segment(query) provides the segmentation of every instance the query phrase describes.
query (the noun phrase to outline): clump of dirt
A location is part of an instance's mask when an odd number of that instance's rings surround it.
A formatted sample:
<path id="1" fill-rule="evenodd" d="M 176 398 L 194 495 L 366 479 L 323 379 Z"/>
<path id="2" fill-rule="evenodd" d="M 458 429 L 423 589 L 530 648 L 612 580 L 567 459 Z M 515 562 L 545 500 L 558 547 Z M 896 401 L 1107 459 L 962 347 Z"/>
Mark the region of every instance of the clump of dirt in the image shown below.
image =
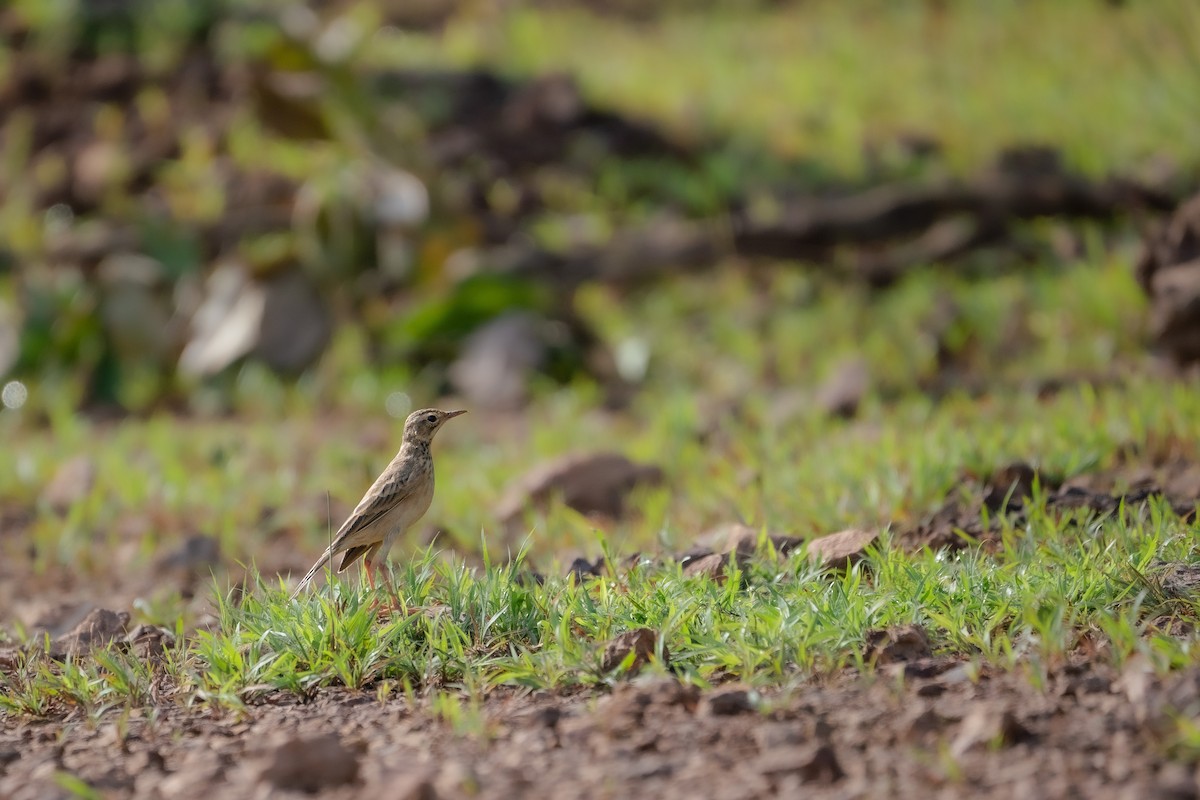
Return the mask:
<path id="1" fill-rule="evenodd" d="M 1110 468 L 1065 479 L 1039 470 L 1027 462 L 1014 462 L 1003 466 L 985 478 L 969 474 L 963 477 L 942 506 L 916 522 L 898 527 L 899 539 L 905 546 L 958 549 L 977 544 L 987 547 L 995 543 L 1005 523 L 1019 527 L 1027 519 L 1030 502 L 1038 490 L 1043 494 L 1046 508 L 1052 513 L 1089 512 L 1108 516 L 1121 510 L 1128 514 L 1136 513 L 1155 497 L 1169 504 L 1175 514 L 1185 520 L 1195 519 L 1200 498 L 1200 461 L 1191 453 L 1169 450 L 1170 455 L 1156 460 L 1123 456 Z"/>
<path id="2" fill-rule="evenodd" d="M 639 628 L 619 635 L 606 644 L 602 658 L 601 671 L 608 673 L 623 667 L 626 674 L 635 674 L 654 659 L 658 635 L 653 629 Z M 667 667 L 670 662 L 670 654 L 665 644 L 662 648 L 661 663 Z"/>
<path id="3" fill-rule="evenodd" d="M 1179 206 L 1166 225 L 1147 236 L 1143 251 L 1136 266 L 1136 277 L 1151 301 L 1150 332 L 1155 344 L 1178 366 L 1186 366 L 1200 360 L 1200 195 L 1196 195 Z"/>
<path id="4" fill-rule="evenodd" d="M 607 452 L 569 454 L 539 465 L 513 482 L 497 505 L 494 514 L 511 534 L 522 530 L 524 514 L 527 509 L 544 505 L 556 498 L 580 513 L 610 519 L 620 519 L 627 511 L 627 497 L 636 487 L 661 483 L 665 473 L 656 465 L 635 463 L 619 453 Z"/>

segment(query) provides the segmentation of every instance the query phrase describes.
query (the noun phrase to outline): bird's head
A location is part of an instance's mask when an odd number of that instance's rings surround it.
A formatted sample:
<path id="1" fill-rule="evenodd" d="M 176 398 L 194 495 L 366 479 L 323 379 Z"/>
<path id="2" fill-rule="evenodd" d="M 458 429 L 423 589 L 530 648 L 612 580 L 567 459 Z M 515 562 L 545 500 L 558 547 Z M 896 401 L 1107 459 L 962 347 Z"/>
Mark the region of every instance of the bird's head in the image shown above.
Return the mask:
<path id="1" fill-rule="evenodd" d="M 447 420 L 465 413 L 465 410 L 445 411 L 434 409 L 421 409 L 410 414 L 406 420 L 404 430 L 404 441 L 416 443 L 430 443 L 439 429 Z"/>

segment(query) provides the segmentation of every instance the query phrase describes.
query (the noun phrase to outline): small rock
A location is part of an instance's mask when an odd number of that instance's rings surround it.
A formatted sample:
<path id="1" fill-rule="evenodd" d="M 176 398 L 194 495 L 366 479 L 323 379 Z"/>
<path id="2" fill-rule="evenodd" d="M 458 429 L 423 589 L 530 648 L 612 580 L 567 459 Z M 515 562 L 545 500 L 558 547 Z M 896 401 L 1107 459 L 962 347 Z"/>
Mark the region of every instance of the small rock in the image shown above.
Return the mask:
<path id="1" fill-rule="evenodd" d="M 731 716 L 755 711 L 759 702 L 758 693 L 746 688 L 733 686 L 721 688 L 708 695 L 706 699 L 706 707 L 709 714 L 716 716 Z"/>
<path id="2" fill-rule="evenodd" d="M 809 542 L 807 551 L 809 558 L 819 562 L 831 569 L 844 569 L 860 560 L 868 547 L 878 539 L 878 532 L 859 529 L 848 529 L 843 531 L 817 538 Z"/>
<path id="3" fill-rule="evenodd" d="M 70 632 L 50 644 L 50 657 L 60 660 L 66 657 L 85 653 L 96 647 L 101 647 L 125 637 L 130 615 L 126 612 L 117 612 L 105 609 L 94 609 Z"/>
<path id="4" fill-rule="evenodd" d="M 721 525 L 696 538 L 696 546 L 684 555 L 693 559 L 716 552 L 725 553 L 737 553 L 740 557 L 749 558 L 757 552 L 760 530 L 741 523 L 734 523 L 730 525 Z M 805 541 L 799 537 L 770 534 L 766 537 L 778 555 L 786 555 Z M 685 558 L 679 560 L 692 560 Z"/>
<path id="5" fill-rule="evenodd" d="M 1068 485 L 1063 487 L 1048 498 L 1046 505 L 1048 509 L 1063 511 L 1082 509 L 1087 509 L 1102 513 L 1110 513 L 1116 510 L 1119 504 L 1119 500 L 1104 492 L 1095 492 L 1081 486 L 1073 485 Z"/>
<path id="6" fill-rule="evenodd" d="M 191 337 L 179 358 L 179 371 L 185 375 L 203 377 L 217 374 L 236 361 L 252 352 L 257 342 L 266 303 L 266 292 L 252 281 L 244 268 L 238 264 L 230 263 L 218 266 L 208 277 L 205 289 L 205 298 L 191 319 Z"/>
<path id="7" fill-rule="evenodd" d="M 633 657 L 626 674 L 632 675 L 636 673 L 654 657 L 657 641 L 657 632 L 647 628 L 640 628 L 619 635 L 606 644 L 601 664 L 601 668 L 604 673 L 609 673 L 621 666 L 632 653 Z M 662 663 L 664 667 L 669 665 L 670 657 L 665 642 L 662 651 Z"/>
<path id="8" fill-rule="evenodd" d="M 333 329 L 332 313 L 325 299 L 307 275 L 298 270 L 291 270 L 268 279 L 263 286 L 264 297 L 261 317 L 255 339 L 254 354 L 275 371 L 287 374 L 299 374 L 316 363 L 331 340 Z"/>
<path id="9" fill-rule="evenodd" d="M 1150 299 L 1150 330 L 1156 345 L 1178 365 L 1183 366 L 1200 359 L 1200 194 L 1180 204 L 1164 228 L 1147 237 L 1135 273 L 1138 281 Z"/>
<path id="10" fill-rule="evenodd" d="M 726 568 L 732 558 L 728 552 L 718 554 L 712 554 L 689 560 L 683 567 L 683 574 L 688 577 L 707 576 L 718 583 L 724 583 L 728 577 Z"/>
<path id="11" fill-rule="evenodd" d="M 146 624 L 138 625 L 125 639 L 132 646 L 136 655 L 145 662 L 161 658 L 169 646 L 174 643 L 175 638 L 172 633 L 162 628 Z"/>
<path id="12" fill-rule="evenodd" d="M 583 514 L 594 514 L 614 519 L 620 518 L 626 510 L 626 496 L 637 486 L 660 483 L 663 478 L 662 470 L 655 466 L 634 463 L 621 454 L 600 452 L 568 455 L 533 469 L 511 485 L 496 508 L 496 516 L 508 527 L 520 526 L 524 511 L 531 506 L 544 506 L 557 495 L 568 506 Z"/>
<path id="13" fill-rule="evenodd" d="M 327 734 L 309 738 L 292 738 L 275 747 L 269 755 L 258 776 L 260 781 L 285 790 L 296 790 L 314 793 L 322 789 L 356 782 L 359 774 L 359 754 L 356 750 L 346 747 L 336 735 Z"/>
<path id="14" fill-rule="evenodd" d="M 675 559 L 681 566 L 685 568 L 694 561 L 714 554 L 713 548 L 700 545 L 694 545 Z"/>
<path id="15" fill-rule="evenodd" d="M 301 372 L 317 361 L 331 338 L 333 322 L 327 303 L 310 278 L 300 270 L 288 270 L 261 283 L 253 279 L 241 264 L 232 263 L 219 266 L 209 276 L 205 289 L 205 297 L 191 319 L 191 336 L 179 359 L 179 369 L 183 374 L 202 377 L 216 374 L 247 355 L 254 354 L 276 371 L 293 374 Z"/>
<path id="16" fill-rule="evenodd" d="M 936 658 L 932 657 L 918 657 L 908 661 L 896 661 L 891 665 L 890 674 L 903 676 L 905 680 L 927 680 L 939 677 L 939 683 L 948 685 L 966 681 L 968 673 L 967 666 L 953 657 Z"/>
<path id="17" fill-rule="evenodd" d="M 605 559 L 601 557 L 594 563 L 585 558 L 580 557 L 573 560 L 567 571 L 567 576 L 573 576 L 578 580 L 590 577 L 600 577 L 603 573 L 606 563 Z"/>
<path id="18" fill-rule="evenodd" d="M 735 524 L 729 527 L 725 539 L 724 553 L 737 553 L 744 556 L 753 556 L 757 549 L 759 538 L 759 530 L 740 524 Z M 804 541 L 800 538 L 776 534 L 771 534 L 766 537 L 778 555 L 786 556 L 789 552 Z"/>
<path id="19" fill-rule="evenodd" d="M 1008 710 L 1000 711 L 994 708 L 985 706 L 976 708 L 967 715 L 960 725 L 959 732 L 951 746 L 951 753 L 958 758 L 974 747 L 988 744 L 995 741 L 1004 746 L 1008 746 L 1031 739 L 1032 733 L 1020 723 L 1012 712 Z"/>
<path id="20" fill-rule="evenodd" d="M 1150 331 L 1158 346 L 1170 356 L 1175 363 L 1182 366 L 1195 362 L 1200 356 L 1200 285 L 1200 258 L 1191 261 L 1162 268 L 1155 274 L 1151 283 L 1152 302 L 1150 320 Z"/>
<path id="21" fill-rule="evenodd" d="M 758 772 L 770 778 L 775 778 L 791 774 L 798 774 L 803 781 L 824 784 L 830 784 L 838 781 L 845 777 L 845 773 L 832 746 L 827 744 L 813 746 L 783 747 L 770 750 L 759 757 L 755 765 Z"/>
<path id="22" fill-rule="evenodd" d="M 42 501 L 61 515 L 67 513 L 73 506 L 86 498 L 94 487 L 97 471 L 94 461 L 86 455 L 78 455 L 62 463 L 42 492 Z"/>
<path id="23" fill-rule="evenodd" d="M 380 227 L 397 227 L 407 230 L 419 228 L 428 218 L 430 207 L 429 193 L 424 183 L 410 172 L 394 169 L 387 169 L 374 175 L 374 180 L 371 188 L 374 198 L 374 220 Z"/>
<path id="24" fill-rule="evenodd" d="M 884 630 L 869 630 L 866 635 L 867 643 L 864 653 L 865 659 L 877 665 L 884 665 L 902 662 L 912 662 L 932 657 L 931 643 L 925 630 L 919 625 L 894 626 Z"/>

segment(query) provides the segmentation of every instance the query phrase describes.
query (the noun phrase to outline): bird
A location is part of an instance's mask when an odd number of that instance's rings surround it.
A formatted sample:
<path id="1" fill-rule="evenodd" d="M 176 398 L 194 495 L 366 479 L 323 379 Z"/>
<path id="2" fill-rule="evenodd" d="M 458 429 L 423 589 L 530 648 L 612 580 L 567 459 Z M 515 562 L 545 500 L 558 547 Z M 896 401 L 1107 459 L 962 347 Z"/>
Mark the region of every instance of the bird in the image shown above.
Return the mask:
<path id="1" fill-rule="evenodd" d="M 381 568 L 394 541 L 425 514 L 434 496 L 435 479 L 431 443 L 437 432 L 446 421 L 463 414 L 466 410 L 448 411 L 429 408 L 412 412 L 405 421 L 402 443 L 396 455 L 367 491 L 353 511 L 340 527 L 326 550 L 308 571 L 292 594 L 293 601 L 303 592 L 320 570 L 340 554 L 344 554 L 336 572 L 342 572 L 360 558 L 364 558 L 369 585 L 374 591 L 375 583 L 372 571 L 377 565 Z"/>

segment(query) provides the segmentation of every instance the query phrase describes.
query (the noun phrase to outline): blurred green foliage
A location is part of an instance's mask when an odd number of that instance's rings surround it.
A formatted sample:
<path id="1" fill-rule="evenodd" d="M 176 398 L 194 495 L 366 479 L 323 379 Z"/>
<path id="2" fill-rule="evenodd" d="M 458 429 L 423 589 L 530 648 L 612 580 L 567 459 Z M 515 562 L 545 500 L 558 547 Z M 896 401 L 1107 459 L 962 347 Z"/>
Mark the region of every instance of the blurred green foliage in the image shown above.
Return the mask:
<path id="1" fill-rule="evenodd" d="M 1186 173 L 1200 162 L 1189 135 L 1200 86 L 1200 13 L 1181 0 L 1111 9 L 1104 3 L 730 3 L 718 1 L 446 3 L 435 9 L 365 0 L 300 4 L 271 0 L 13 0 L 0 14 L 0 121 L 0 296 L 20 308 L 20 376 L 66 379 L 79 401 L 153 405 L 190 392 L 172 373 L 209 273 L 222 261 L 238 261 L 257 280 L 302 269 L 343 322 L 364 327 L 370 353 L 412 372 L 452 358 L 466 335 L 509 309 L 574 319 L 575 310 L 525 284 L 496 276 L 461 281 L 444 267 L 454 254 L 517 239 L 557 252 L 604 243 L 615 232 L 663 213 L 717 222 L 735 205 L 771 207 L 778 197 L 977 169 L 1005 145 L 1032 140 L 1058 144 L 1071 164 L 1093 173 L 1140 169 L 1160 155 Z M 593 132 L 556 143 L 562 151 L 539 162 L 544 109 L 533 105 L 534 135 L 503 141 L 504 120 L 465 113 L 467 133 L 502 138 L 449 161 L 430 143 L 461 111 L 462 96 L 414 86 L 395 71 L 521 79 L 566 72 L 580 84 L 583 102 L 616 109 L 680 146 L 678 155 L 616 154 Z M 384 231 L 379 209 L 396 198 L 390 175 L 408 172 L 428 188 L 428 216 L 420 222 Z M 102 313 L 135 303 L 170 328 L 140 351 Z M 106 258 L 146 257 L 158 267 L 146 284 L 105 283 Z M 507 161 L 488 148 L 521 150 Z M 474 101 L 482 108 L 496 100 L 485 92 Z"/>

